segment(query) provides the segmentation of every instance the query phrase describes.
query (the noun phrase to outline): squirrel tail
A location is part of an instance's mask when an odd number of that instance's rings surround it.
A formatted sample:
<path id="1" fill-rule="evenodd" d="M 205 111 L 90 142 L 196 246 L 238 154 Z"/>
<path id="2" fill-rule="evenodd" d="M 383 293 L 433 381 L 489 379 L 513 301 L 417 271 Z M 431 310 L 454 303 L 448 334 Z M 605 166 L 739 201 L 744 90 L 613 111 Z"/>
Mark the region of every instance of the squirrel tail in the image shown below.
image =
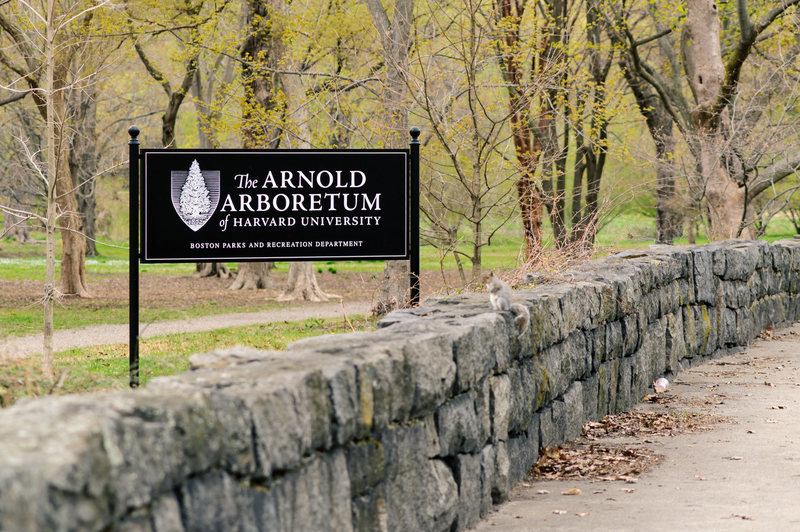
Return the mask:
<path id="1" fill-rule="evenodd" d="M 521 339 L 524 334 L 530 327 L 530 313 L 527 307 L 521 304 L 515 304 L 510 308 L 516 313 L 515 320 L 518 332 L 518 339 Z"/>

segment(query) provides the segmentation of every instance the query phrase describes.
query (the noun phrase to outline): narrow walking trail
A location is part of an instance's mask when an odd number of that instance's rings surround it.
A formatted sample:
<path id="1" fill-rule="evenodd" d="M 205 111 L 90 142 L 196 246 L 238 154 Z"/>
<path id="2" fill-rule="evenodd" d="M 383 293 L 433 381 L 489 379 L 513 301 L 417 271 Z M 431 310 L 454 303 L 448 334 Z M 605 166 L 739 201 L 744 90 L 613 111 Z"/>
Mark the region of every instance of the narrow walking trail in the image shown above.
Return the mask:
<path id="1" fill-rule="evenodd" d="M 636 480 L 628 482 L 569 479 L 555 480 L 528 480 L 515 488 L 509 501 L 499 507 L 474 528 L 475 532 L 505 531 L 556 530 L 560 532 L 665 530 L 718 531 L 755 530 L 800 530 L 800 406 L 800 323 L 757 341 L 742 352 L 712 360 L 680 373 L 671 385 L 664 404 L 640 403 L 635 412 L 667 412 L 680 416 L 694 412 L 719 417 L 724 420 L 702 431 L 599 438 L 583 443 L 595 447 L 618 446 L 636 449 L 647 448 L 661 456 L 660 461 Z"/>
<path id="2" fill-rule="evenodd" d="M 352 315 L 369 314 L 371 305 L 367 302 L 320 303 L 254 312 L 235 313 L 204 316 L 190 319 L 140 323 L 140 338 L 147 338 L 161 335 L 202 331 L 282 321 L 296 321 L 313 318 L 321 319 L 340 318 Z M 55 330 L 52 346 L 56 352 L 74 348 L 128 342 L 129 334 L 128 324 L 103 324 L 74 329 Z M 43 344 L 43 334 L 0 339 L 0 362 L 24 357 L 32 354 L 41 353 Z"/>

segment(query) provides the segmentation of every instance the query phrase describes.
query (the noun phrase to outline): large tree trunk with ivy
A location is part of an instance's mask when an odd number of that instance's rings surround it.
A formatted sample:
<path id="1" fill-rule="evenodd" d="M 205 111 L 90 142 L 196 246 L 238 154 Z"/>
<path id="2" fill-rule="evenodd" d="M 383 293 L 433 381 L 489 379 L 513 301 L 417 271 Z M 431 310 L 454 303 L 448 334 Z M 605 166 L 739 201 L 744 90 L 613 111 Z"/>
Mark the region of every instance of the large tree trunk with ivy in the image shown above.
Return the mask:
<path id="1" fill-rule="evenodd" d="M 407 89 L 405 77 L 408 71 L 412 24 L 413 20 L 414 0 L 395 0 L 391 22 L 386 10 L 380 0 L 364 0 L 379 35 L 385 58 L 384 99 L 384 114 L 381 118 L 387 126 L 386 145 L 390 148 L 400 148 L 408 145 L 409 137 L 408 106 L 406 100 Z M 373 310 L 377 314 L 383 314 L 395 308 L 407 306 L 410 298 L 409 265 L 408 261 L 391 260 L 386 262 L 382 283 L 380 299 Z"/>

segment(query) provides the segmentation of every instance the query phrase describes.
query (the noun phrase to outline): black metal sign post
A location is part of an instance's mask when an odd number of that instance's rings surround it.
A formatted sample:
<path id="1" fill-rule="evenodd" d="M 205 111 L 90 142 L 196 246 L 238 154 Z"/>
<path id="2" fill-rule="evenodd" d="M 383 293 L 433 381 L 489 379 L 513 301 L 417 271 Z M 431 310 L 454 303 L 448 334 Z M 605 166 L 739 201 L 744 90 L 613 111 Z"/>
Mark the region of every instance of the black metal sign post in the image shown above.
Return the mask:
<path id="1" fill-rule="evenodd" d="M 409 260 L 410 301 L 418 305 L 420 292 L 419 239 L 419 128 L 412 128 L 409 150 L 181 150 L 139 149 L 139 128 L 130 127 L 130 225 L 129 229 L 130 315 L 130 387 L 139 386 L 139 263 L 349 260 Z"/>
<path id="2" fill-rule="evenodd" d="M 419 175 L 420 129 L 416 127 L 412 127 L 410 131 L 411 138 L 410 145 L 410 212 L 411 216 L 410 227 L 411 234 L 410 239 L 411 244 L 410 249 L 410 304 L 416 307 L 419 303 L 420 297 L 420 273 L 419 256 L 420 252 L 419 239 Z"/>
<path id="3" fill-rule="evenodd" d="M 136 126 L 131 126 L 128 131 L 130 136 L 129 145 L 129 263 L 129 371 L 130 387 L 136 389 L 139 385 L 139 215 L 139 143 L 138 136 L 140 132 Z"/>

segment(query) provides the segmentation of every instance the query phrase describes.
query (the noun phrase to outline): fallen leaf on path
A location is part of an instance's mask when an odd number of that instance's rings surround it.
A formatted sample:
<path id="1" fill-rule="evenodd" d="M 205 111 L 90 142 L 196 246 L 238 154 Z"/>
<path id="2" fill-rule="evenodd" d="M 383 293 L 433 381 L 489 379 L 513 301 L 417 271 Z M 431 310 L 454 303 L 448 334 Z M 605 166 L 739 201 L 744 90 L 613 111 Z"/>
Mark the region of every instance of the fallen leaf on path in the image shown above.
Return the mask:
<path id="1" fill-rule="evenodd" d="M 744 457 L 740 456 L 731 456 L 726 458 L 729 460 L 734 461 L 739 461 L 744 460 Z"/>
<path id="2" fill-rule="evenodd" d="M 553 514 L 560 515 L 562 515 L 567 513 L 567 511 L 563 510 L 553 510 Z"/>
<path id="3" fill-rule="evenodd" d="M 582 512 L 580 513 L 576 513 L 575 515 L 579 517 L 584 517 L 588 515 L 588 512 Z"/>
<path id="4" fill-rule="evenodd" d="M 626 493 L 634 493 L 635 491 L 635 489 L 633 488 L 620 488 L 620 491 L 624 491 Z"/>
<path id="5" fill-rule="evenodd" d="M 774 384 L 766 381 L 764 383 L 765 386 L 772 387 L 774 388 L 775 386 Z"/>
<path id="6" fill-rule="evenodd" d="M 538 494 L 542 495 L 549 494 L 550 492 L 549 490 L 541 489 L 542 490 L 538 490 L 537 493 Z"/>
<path id="7" fill-rule="evenodd" d="M 770 409 L 775 410 L 781 410 L 785 409 L 785 406 L 781 405 L 777 405 L 773 406 L 770 406 Z"/>
<path id="8" fill-rule="evenodd" d="M 577 488 L 575 488 L 568 490 L 561 493 L 563 495 L 571 496 L 574 495 L 579 495 L 581 494 L 581 490 Z"/>

